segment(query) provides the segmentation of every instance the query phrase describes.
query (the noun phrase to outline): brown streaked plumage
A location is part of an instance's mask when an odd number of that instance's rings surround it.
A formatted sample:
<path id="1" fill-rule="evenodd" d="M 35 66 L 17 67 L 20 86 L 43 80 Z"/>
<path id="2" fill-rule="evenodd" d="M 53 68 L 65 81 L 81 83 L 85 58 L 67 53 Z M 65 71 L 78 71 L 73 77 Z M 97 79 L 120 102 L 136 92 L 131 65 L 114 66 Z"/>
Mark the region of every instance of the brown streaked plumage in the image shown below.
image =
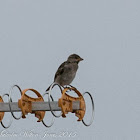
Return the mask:
<path id="1" fill-rule="evenodd" d="M 73 54 L 69 56 L 67 60 L 68 61 L 66 61 L 61 64 L 56 72 L 54 79 L 54 82 L 58 83 L 59 85 L 63 86 L 71 84 L 71 83 L 75 77 L 76 75 L 77 69 L 78 71 L 78 66 L 79 62 L 83 60 L 80 56 L 76 54 Z M 47 91 L 48 91 L 50 87 L 46 90 Z"/>

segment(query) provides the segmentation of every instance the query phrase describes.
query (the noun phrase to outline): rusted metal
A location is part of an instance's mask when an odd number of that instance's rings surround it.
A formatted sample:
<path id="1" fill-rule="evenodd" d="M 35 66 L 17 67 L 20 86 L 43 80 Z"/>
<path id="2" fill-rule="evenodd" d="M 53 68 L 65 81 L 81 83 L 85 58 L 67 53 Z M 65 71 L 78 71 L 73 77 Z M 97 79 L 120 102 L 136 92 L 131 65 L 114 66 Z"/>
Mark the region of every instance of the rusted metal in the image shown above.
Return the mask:
<path id="1" fill-rule="evenodd" d="M 36 121 L 38 122 L 42 121 L 45 115 L 45 111 L 32 111 L 32 102 L 37 102 L 44 101 L 44 100 L 40 93 L 34 89 L 26 89 L 22 91 L 22 95 L 20 100 L 18 100 L 18 105 L 20 109 L 21 107 L 22 113 L 22 118 L 26 118 L 25 114 L 26 115 L 29 113 L 35 114 L 35 118 L 36 117 L 40 120 Z M 33 98 L 27 95 L 26 94 L 27 91 L 31 91 L 35 93 L 38 97 L 39 98 Z"/>
<path id="2" fill-rule="evenodd" d="M 72 87 L 67 87 L 69 88 L 64 88 L 64 90 L 62 92 L 62 97 L 59 99 L 58 104 L 61 108 L 62 110 L 62 117 L 66 117 L 66 114 L 70 113 L 68 112 L 75 113 L 75 115 L 79 118 L 78 121 L 82 121 L 85 114 L 85 101 L 82 95 L 76 88 Z M 80 110 L 74 110 L 73 107 L 73 102 L 76 102 L 74 101 L 79 101 L 80 104 L 79 109 Z M 66 92 L 70 90 L 70 91 L 74 91 L 79 97 L 73 97 L 67 94 Z"/>
<path id="3" fill-rule="evenodd" d="M 4 112 L 0 112 L 0 123 L 2 121 L 4 116 Z M 3 102 L 3 100 L 1 96 L 0 97 L 0 102 Z"/>

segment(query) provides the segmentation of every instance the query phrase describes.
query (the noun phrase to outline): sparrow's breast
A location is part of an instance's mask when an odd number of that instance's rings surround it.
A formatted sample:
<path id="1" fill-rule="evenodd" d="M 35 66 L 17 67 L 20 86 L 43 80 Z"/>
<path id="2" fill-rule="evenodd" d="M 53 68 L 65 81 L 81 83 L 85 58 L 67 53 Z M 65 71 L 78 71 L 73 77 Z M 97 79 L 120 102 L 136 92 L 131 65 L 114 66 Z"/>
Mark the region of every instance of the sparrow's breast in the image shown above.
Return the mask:
<path id="1" fill-rule="evenodd" d="M 65 85 L 69 85 L 73 80 L 75 78 L 78 67 L 78 65 L 76 64 L 73 64 L 69 65 L 64 73 L 63 78 L 62 76 L 63 80 L 63 81 Z"/>
<path id="2" fill-rule="evenodd" d="M 65 68 L 63 73 L 56 78 L 56 82 L 63 86 L 65 85 L 69 85 L 73 80 L 75 77 L 78 67 L 78 65 L 73 63 L 72 64 L 68 64 Z"/>

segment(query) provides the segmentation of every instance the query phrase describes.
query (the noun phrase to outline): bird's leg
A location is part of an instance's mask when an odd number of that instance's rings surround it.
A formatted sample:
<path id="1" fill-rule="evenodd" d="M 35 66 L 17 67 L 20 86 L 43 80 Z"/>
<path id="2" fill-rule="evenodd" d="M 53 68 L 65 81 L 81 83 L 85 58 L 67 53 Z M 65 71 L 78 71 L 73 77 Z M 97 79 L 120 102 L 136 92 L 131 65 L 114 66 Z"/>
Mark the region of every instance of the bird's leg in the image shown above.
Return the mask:
<path id="1" fill-rule="evenodd" d="M 70 87 L 72 86 L 68 85 L 65 85 L 64 88 L 68 88 L 69 90 L 66 91 L 67 93 L 71 91 Z"/>
<path id="2" fill-rule="evenodd" d="M 63 88 L 69 88 L 68 85 L 64 85 Z"/>
<path id="3" fill-rule="evenodd" d="M 68 85 L 72 88 L 76 88 L 71 85 Z"/>

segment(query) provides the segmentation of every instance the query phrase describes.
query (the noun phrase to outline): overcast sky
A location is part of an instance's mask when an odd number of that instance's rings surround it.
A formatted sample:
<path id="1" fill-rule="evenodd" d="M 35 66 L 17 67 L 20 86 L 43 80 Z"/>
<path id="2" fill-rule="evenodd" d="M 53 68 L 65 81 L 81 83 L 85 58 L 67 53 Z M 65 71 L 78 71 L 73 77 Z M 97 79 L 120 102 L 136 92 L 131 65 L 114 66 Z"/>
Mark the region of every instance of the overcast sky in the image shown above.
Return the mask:
<path id="1" fill-rule="evenodd" d="M 80 122 L 76 122 L 77 118 L 73 115 L 67 115 L 66 119 L 58 118 L 52 128 L 45 128 L 41 123 L 37 123 L 33 115 L 29 115 L 26 120 L 22 119 L 18 121 L 14 120 L 12 126 L 8 129 L 8 133 L 16 133 L 18 134 L 31 131 L 38 134 L 39 136 L 27 137 L 27 138 L 32 140 L 39 139 L 40 136 L 43 137 L 45 132 L 59 134 L 65 131 L 69 133 L 76 134 L 76 136 L 72 138 L 63 137 L 58 139 L 75 139 L 114 140 L 140 140 L 140 124 L 139 120 L 140 116 L 140 48 L 140 1 L 136 0 L 97 0 L 88 0 L 84 1 L 78 0 L 67 0 L 48 1 L 44 0 L 40 1 L 34 0 L 26 0 L 22 1 L 14 0 L 1 0 L 0 3 L 0 83 L 0 95 L 9 91 L 10 87 L 14 84 L 18 84 L 22 89 L 29 88 L 34 88 L 42 94 L 53 81 L 54 75 L 58 67 L 70 54 L 75 53 L 79 54 L 85 60 L 80 63 L 78 72 L 72 85 L 78 88 L 82 93 L 85 91 L 89 91 L 94 98 L 95 106 L 95 118 L 93 123 L 90 127 L 86 127 Z M 3 140 L 14 139 L 16 138 L 8 136 L 6 137 L 0 136 Z M 25 137 L 18 135 L 19 140 L 25 139 Z M 53 139 L 50 135 L 45 139 Z M 2 132 L 4 128 L 0 127 L 0 132 Z"/>

